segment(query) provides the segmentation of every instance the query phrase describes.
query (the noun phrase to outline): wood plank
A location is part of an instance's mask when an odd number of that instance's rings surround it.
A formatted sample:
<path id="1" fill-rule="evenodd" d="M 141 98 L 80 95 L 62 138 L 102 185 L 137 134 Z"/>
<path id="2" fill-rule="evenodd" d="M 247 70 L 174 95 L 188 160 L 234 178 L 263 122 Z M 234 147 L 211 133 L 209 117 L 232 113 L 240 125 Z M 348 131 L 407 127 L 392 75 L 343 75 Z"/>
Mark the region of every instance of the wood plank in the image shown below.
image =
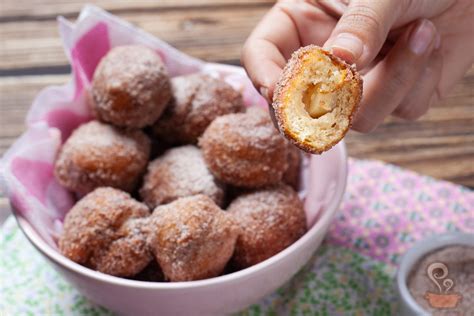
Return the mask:
<path id="1" fill-rule="evenodd" d="M 163 14 L 145 11 L 137 13 L 122 13 L 117 15 L 164 40 L 181 50 L 196 57 L 211 61 L 237 62 L 239 60 L 241 47 L 251 30 L 269 8 L 265 6 L 251 9 L 244 6 L 231 9 L 217 7 L 213 10 L 191 9 L 183 11 L 173 9 Z M 57 22 L 52 20 L 44 21 L 16 21 L 1 24 L 0 33 L 0 71 L 5 70 L 41 67 L 54 67 L 64 65 L 68 63 L 62 48 L 57 29 Z"/>
<path id="2" fill-rule="evenodd" d="M 69 75 L 56 75 L 52 76 L 35 76 L 13 77 L 4 77 L 0 78 L 0 125 L 2 126 L 0 136 L 0 155 L 2 155 L 14 141 L 25 129 L 25 120 L 27 112 L 34 98 L 40 90 L 49 85 L 61 85 L 69 80 Z"/>
<path id="3" fill-rule="evenodd" d="M 471 70 L 464 79 L 455 88 L 448 98 L 440 105 L 431 109 L 426 115 L 416 122 L 405 122 L 399 119 L 390 118 L 374 132 L 366 135 L 350 132 L 346 139 L 350 155 L 355 157 L 384 160 L 418 172 L 469 186 L 474 188 L 474 112 L 472 105 L 474 98 L 474 91 L 471 77 L 474 72 Z M 24 118 L 33 98 L 44 86 L 65 83 L 70 77 L 66 75 L 7 77 L 0 78 L 0 115 L 2 130 L 0 137 L 0 154 L 2 154 L 21 133 L 24 129 Z"/>
<path id="4" fill-rule="evenodd" d="M 398 165 L 427 175 L 465 185 L 474 188 L 474 66 L 472 66 L 461 82 L 456 85 L 451 93 L 445 100 L 429 110 L 425 115 L 415 122 L 407 122 L 396 118 L 390 117 L 378 128 L 370 134 L 364 135 L 351 131 L 346 138 L 350 156 L 361 158 L 378 159 Z"/>
<path id="5" fill-rule="evenodd" d="M 206 9 L 218 7 L 235 7 L 244 5 L 253 7 L 263 5 L 268 6 L 274 3 L 274 0 L 182 0 L 178 1 L 174 0 L 136 0 L 132 1 L 124 0 L 92 0 L 87 2 L 98 6 L 112 13 L 149 10 L 156 11 L 175 9 L 181 9 L 186 10 L 190 8 L 197 8 Z M 2 1 L 0 13 L 0 21 L 9 21 L 21 19 L 25 20 L 32 19 L 54 19 L 57 15 L 70 16 L 75 16 L 81 9 L 85 3 L 84 1 L 70 0 L 19 0 L 15 1 Z"/>

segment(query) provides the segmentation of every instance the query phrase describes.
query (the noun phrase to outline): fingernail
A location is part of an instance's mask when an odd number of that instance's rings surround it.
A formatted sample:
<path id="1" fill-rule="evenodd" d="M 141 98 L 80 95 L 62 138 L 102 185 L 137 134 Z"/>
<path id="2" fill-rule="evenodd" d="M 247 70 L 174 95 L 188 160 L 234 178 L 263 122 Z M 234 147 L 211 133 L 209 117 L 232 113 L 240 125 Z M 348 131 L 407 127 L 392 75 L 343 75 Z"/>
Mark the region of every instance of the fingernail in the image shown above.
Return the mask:
<path id="1" fill-rule="evenodd" d="M 434 43 L 435 47 L 434 45 L 435 50 L 438 50 L 441 46 L 441 36 L 438 34 L 437 33 L 435 40 L 435 45 Z"/>
<path id="2" fill-rule="evenodd" d="M 333 41 L 330 46 L 337 55 L 342 58 L 349 63 L 353 63 L 359 59 L 362 54 L 364 50 L 364 45 L 361 39 L 352 34 L 348 33 L 340 33 Z"/>
<path id="3" fill-rule="evenodd" d="M 268 92 L 268 88 L 265 87 L 261 87 L 259 90 L 261 95 L 268 101 L 266 102 L 270 102 L 271 103 L 269 99 Z"/>
<path id="4" fill-rule="evenodd" d="M 409 48 L 414 54 L 419 55 L 423 55 L 427 50 L 434 37 L 436 34 L 436 30 L 434 26 L 431 22 L 427 20 L 423 20 L 412 32 L 410 36 L 409 43 Z"/>

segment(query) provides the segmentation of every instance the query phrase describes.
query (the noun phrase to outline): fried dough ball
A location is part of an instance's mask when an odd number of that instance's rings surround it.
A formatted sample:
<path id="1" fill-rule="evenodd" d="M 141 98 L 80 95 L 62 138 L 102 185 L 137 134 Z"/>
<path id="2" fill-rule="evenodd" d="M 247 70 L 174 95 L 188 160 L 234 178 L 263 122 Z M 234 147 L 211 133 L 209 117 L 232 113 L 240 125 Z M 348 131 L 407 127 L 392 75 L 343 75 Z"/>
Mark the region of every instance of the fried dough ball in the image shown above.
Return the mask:
<path id="1" fill-rule="evenodd" d="M 189 281 L 215 277 L 222 273 L 233 252 L 239 229 L 232 216 L 222 210 L 208 197 L 204 195 L 196 195 L 191 197 L 180 198 L 169 204 L 157 207 L 151 215 L 149 244 L 166 278 L 171 281 Z"/>
<path id="2" fill-rule="evenodd" d="M 241 231 L 236 243 L 234 255 L 232 259 L 232 264 L 236 267 L 242 269 L 256 264 L 278 253 L 299 239 L 306 231 L 306 219 L 303 204 L 294 190 L 290 187 L 282 184 L 273 187 L 240 196 L 231 203 L 227 210 L 231 214 L 240 225 Z"/>
<path id="3" fill-rule="evenodd" d="M 147 164 L 150 150 L 150 142 L 147 136 L 140 130 L 127 131 L 96 121 L 92 121 L 77 128 L 64 144 L 55 163 L 55 175 L 59 182 L 65 187 L 82 195 L 90 192 L 98 187 L 107 186 L 118 188 L 129 192 L 134 189 L 140 177 L 144 172 Z"/>
<path id="4" fill-rule="evenodd" d="M 151 209 L 161 204 L 169 203 L 179 198 L 193 195 L 202 194 L 209 196 L 217 205 L 222 205 L 224 197 L 224 191 L 223 187 L 208 170 L 204 161 L 200 150 L 196 147 L 192 145 L 187 145 L 170 149 L 149 164 L 140 193 L 143 200 Z"/>
<path id="5" fill-rule="evenodd" d="M 122 127 L 141 128 L 152 124 L 160 117 L 171 97 L 171 89 L 167 71 L 159 55 L 151 49 L 136 45 L 114 47 L 100 62 L 95 71 L 91 87 L 92 108 L 100 120 Z"/>
<path id="6" fill-rule="evenodd" d="M 84 197 L 66 215 L 62 234 L 59 239 L 59 248 L 62 254 L 73 261 L 98 271 L 112 275 L 126 277 L 135 275 L 146 267 L 153 258 L 146 241 L 148 233 L 148 223 L 149 209 L 143 204 L 135 200 L 127 193 L 116 189 L 103 187 L 95 190 Z"/>
<path id="7" fill-rule="evenodd" d="M 283 174 L 287 168 L 286 154 L 287 146 L 284 139 L 275 128 L 267 112 L 257 108 L 249 108 L 246 113 L 229 114 L 216 118 L 205 131 L 199 142 L 202 149 L 203 155 L 208 167 L 214 176 L 225 183 L 241 187 L 254 188 L 275 184 L 281 180 Z"/>
<path id="8" fill-rule="evenodd" d="M 353 117 L 357 109 L 362 96 L 362 79 L 355 69 L 329 52 L 315 45 L 309 45 L 298 50 L 294 53 L 285 67 L 276 87 L 273 99 L 273 106 L 279 129 L 288 139 L 301 149 L 310 153 L 321 153 L 329 149 L 341 140 L 347 132 L 351 125 Z"/>
<path id="9" fill-rule="evenodd" d="M 221 80 L 218 80 L 207 75 L 197 73 L 178 77 L 171 79 L 172 97 L 170 102 L 161 118 L 157 121 L 153 127 L 153 133 L 160 139 L 172 144 L 180 144 L 197 143 L 198 138 L 212 121 L 217 117 L 228 113 L 241 112 L 244 110 L 243 102 L 241 94 L 233 89 L 230 85 Z"/>
<path id="10" fill-rule="evenodd" d="M 300 150 L 295 146 L 289 143 L 288 142 L 287 159 L 288 167 L 284 174 L 282 178 L 283 182 L 291 186 L 293 189 L 298 190 L 299 188 L 300 173 L 301 163 L 302 158 Z"/>

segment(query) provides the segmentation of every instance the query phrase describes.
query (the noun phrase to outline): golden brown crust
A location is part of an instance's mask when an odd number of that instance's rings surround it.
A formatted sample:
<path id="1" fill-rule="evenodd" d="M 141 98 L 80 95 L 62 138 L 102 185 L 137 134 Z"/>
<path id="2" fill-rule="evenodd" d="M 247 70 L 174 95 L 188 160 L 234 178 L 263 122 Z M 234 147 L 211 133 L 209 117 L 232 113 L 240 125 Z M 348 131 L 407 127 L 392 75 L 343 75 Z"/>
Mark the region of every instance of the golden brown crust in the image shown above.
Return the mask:
<path id="1" fill-rule="evenodd" d="M 276 86 L 273 98 L 273 107 L 279 130 L 294 144 L 303 150 L 310 153 L 319 154 L 330 149 L 342 139 L 349 129 L 352 123 L 353 117 L 357 111 L 362 95 L 362 79 L 354 67 L 327 51 L 315 45 L 309 45 L 294 52 L 284 69 L 282 74 Z M 348 70 L 349 76 L 344 77 L 344 84 L 351 84 L 351 92 L 354 99 L 354 104 L 346 105 L 353 107 L 348 117 L 349 123 L 342 132 L 341 137 L 332 141 L 326 143 L 324 146 L 316 147 L 312 144 L 301 139 L 297 133 L 291 129 L 283 114 L 283 110 L 286 105 L 284 99 L 287 94 L 291 93 L 291 87 L 290 83 L 298 77 L 303 69 L 302 58 L 309 54 L 319 54 L 323 54 L 330 58 L 332 63 L 342 69 Z"/>

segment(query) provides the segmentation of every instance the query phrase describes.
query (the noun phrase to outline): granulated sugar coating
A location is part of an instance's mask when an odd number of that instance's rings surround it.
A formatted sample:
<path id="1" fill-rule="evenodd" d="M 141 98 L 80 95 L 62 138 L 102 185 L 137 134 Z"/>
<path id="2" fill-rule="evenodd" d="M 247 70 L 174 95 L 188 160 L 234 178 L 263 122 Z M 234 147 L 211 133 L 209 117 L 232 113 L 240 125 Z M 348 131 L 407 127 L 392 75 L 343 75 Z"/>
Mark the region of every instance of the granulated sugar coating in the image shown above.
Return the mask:
<path id="1" fill-rule="evenodd" d="M 198 195 L 190 197 L 181 198 L 169 204 L 157 207 L 151 215 L 149 244 L 166 278 L 171 281 L 186 281 L 202 279 L 218 276 L 224 269 L 233 252 L 239 229 L 232 216 L 222 210 L 208 197 L 204 195 Z"/>
<path id="2" fill-rule="evenodd" d="M 158 54 L 148 48 L 136 45 L 134 46 L 120 46 L 112 49 L 101 61 L 95 71 L 92 83 L 91 95 L 92 99 L 92 109 L 100 120 L 111 123 L 118 126 L 125 127 L 141 128 L 154 123 L 161 115 L 171 96 L 171 89 L 168 74 Z"/>
<path id="3" fill-rule="evenodd" d="M 67 214 L 64 223 L 63 232 L 59 240 L 59 248 L 61 253 L 73 261 L 101 272 L 117 276 L 133 276 L 145 268 L 152 259 L 151 251 L 146 244 L 147 227 L 146 222 L 149 215 L 149 209 L 143 204 L 131 198 L 129 194 L 113 188 L 98 188 L 81 199 Z"/>
<path id="4" fill-rule="evenodd" d="M 156 159 L 149 164 L 147 173 L 145 176 L 143 186 L 139 192 L 143 200 L 149 207 L 153 208 L 161 204 L 169 203 L 179 198 L 199 194 L 203 194 L 208 196 L 221 206 L 224 198 L 224 190 L 207 168 L 202 156 L 201 152 L 197 147 L 190 145 L 170 149 L 162 156 Z"/>
<path id="5" fill-rule="evenodd" d="M 284 184 L 280 184 L 274 187 L 242 195 L 233 201 L 228 208 L 227 211 L 234 216 L 235 220 L 240 224 L 242 231 L 238 238 L 232 260 L 232 264 L 237 268 L 242 269 L 256 264 L 278 253 L 299 239 L 306 231 L 306 219 L 303 205 L 295 191 L 290 187 Z"/>
<path id="6" fill-rule="evenodd" d="M 97 249 L 96 255 L 90 258 L 90 263 L 96 270 L 113 275 L 122 276 L 132 276 L 143 270 L 150 262 L 153 258 L 152 254 L 146 242 L 148 218 L 141 219 L 131 219 L 126 221 L 116 232 L 115 240 L 110 243 L 109 247 Z"/>
<path id="7" fill-rule="evenodd" d="M 196 143 L 198 139 L 210 123 L 217 117 L 228 113 L 241 112 L 244 110 L 243 102 L 241 94 L 233 89 L 230 85 L 221 80 L 215 79 L 207 75 L 197 73 L 173 78 L 171 81 L 172 91 L 172 98 L 161 118 L 156 123 L 153 127 L 153 133 L 160 139 L 172 144 L 181 144 Z"/>
<path id="8" fill-rule="evenodd" d="M 204 158 L 211 172 L 222 181 L 237 186 L 253 188 L 275 184 L 282 179 L 283 174 L 287 168 L 287 146 L 283 138 L 274 127 L 268 113 L 258 108 L 249 108 L 246 113 L 229 114 L 216 118 L 205 131 L 199 142 L 202 149 Z"/>
<path id="9" fill-rule="evenodd" d="M 96 121 L 92 121 L 81 126 L 75 130 L 62 147 L 55 164 L 55 174 L 59 182 L 68 189 L 83 194 L 89 193 L 97 187 L 106 186 L 118 188 L 129 192 L 134 189 L 140 177 L 145 170 L 150 151 L 150 142 L 147 136 L 140 130 L 127 131 Z"/>

